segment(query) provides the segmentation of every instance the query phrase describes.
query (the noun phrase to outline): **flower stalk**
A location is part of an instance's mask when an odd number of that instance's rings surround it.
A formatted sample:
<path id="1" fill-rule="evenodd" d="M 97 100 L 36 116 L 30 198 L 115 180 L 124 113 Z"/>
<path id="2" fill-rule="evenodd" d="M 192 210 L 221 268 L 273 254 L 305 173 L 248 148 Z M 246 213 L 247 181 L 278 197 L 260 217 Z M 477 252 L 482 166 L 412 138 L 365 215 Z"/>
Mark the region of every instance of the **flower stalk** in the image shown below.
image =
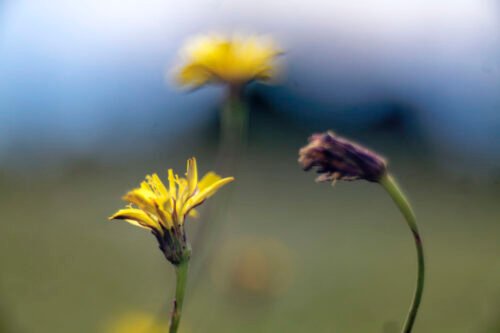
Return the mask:
<path id="1" fill-rule="evenodd" d="M 181 52 L 181 62 L 175 70 L 176 81 L 181 86 L 196 89 L 209 84 L 223 85 L 226 89 L 226 98 L 220 114 L 220 140 L 216 165 L 224 172 L 236 173 L 242 150 L 245 146 L 249 119 L 249 111 L 242 98 L 245 87 L 251 82 L 257 81 L 264 82 L 269 81 L 276 76 L 278 69 L 276 58 L 282 54 L 282 50 L 267 36 L 234 34 L 230 35 L 208 34 L 194 37 L 185 44 Z M 216 216 L 224 212 L 229 200 L 229 192 L 218 206 L 210 210 L 206 215 L 207 220 L 222 221 Z M 207 241 L 209 230 L 204 225 L 198 230 L 195 242 L 198 247 Z M 210 252 L 205 249 L 204 253 L 207 257 Z M 202 264 L 206 264 L 208 260 L 202 260 Z"/>
<path id="2" fill-rule="evenodd" d="M 220 124 L 221 130 L 221 142 L 219 154 L 219 158 L 229 155 L 234 155 L 241 147 L 245 141 L 248 128 L 248 119 L 249 117 L 248 110 L 242 98 L 243 91 L 243 87 L 239 85 L 229 85 L 228 88 L 227 98 L 221 112 Z M 228 165 L 225 163 L 221 163 L 221 166 Z M 229 157 L 229 159 L 235 159 Z"/>
<path id="3" fill-rule="evenodd" d="M 182 314 L 188 271 L 188 267 L 191 254 L 191 248 L 185 229 L 185 222 L 188 217 L 194 217 L 198 216 L 196 208 L 202 204 L 222 187 L 233 181 L 233 177 L 223 178 L 213 172 L 208 173 L 199 181 L 198 176 L 198 170 L 195 158 L 190 158 L 187 162 L 186 178 L 176 175 L 172 169 L 168 170 L 167 187 L 157 174 L 147 175 L 145 181 L 141 182 L 140 186 L 128 192 L 123 198 L 129 205 L 125 208 L 119 210 L 108 219 L 113 220 L 123 220 L 133 225 L 150 231 L 157 240 L 161 251 L 167 260 L 176 268 L 176 292 L 171 316 L 169 332 L 173 333 L 177 332 Z"/>
<path id="4" fill-rule="evenodd" d="M 402 331 L 404 333 L 409 333 L 412 331 L 422 298 L 424 288 L 425 272 L 425 263 L 422 239 L 417 226 L 415 215 L 409 202 L 394 179 L 390 174 L 385 174 L 379 182 L 383 188 L 387 191 L 403 215 L 412 233 L 415 243 L 417 255 L 417 265 L 418 263 L 416 288 L 410 308 L 404 325 Z"/>
<path id="5" fill-rule="evenodd" d="M 216 161 L 216 168 L 223 173 L 237 176 L 239 167 L 241 153 L 246 147 L 248 127 L 249 115 L 248 109 L 243 99 L 243 93 L 244 85 L 228 84 L 227 89 L 226 99 L 223 106 L 220 111 L 220 139 Z M 223 215 L 227 213 L 232 193 L 230 188 L 225 194 L 220 197 L 217 205 L 213 205 L 207 208 L 204 215 L 205 219 L 208 223 L 202 223 L 198 229 L 192 242 L 196 247 L 204 249 L 202 257 L 198 257 L 197 264 L 193 264 L 194 277 L 192 285 L 196 286 L 203 275 L 199 272 L 203 272 L 209 264 L 214 249 L 210 246 L 214 241 L 214 235 L 218 233 L 218 229 L 223 227 L 224 217 Z"/>
<path id="6" fill-rule="evenodd" d="M 188 274 L 189 263 L 189 259 L 188 259 L 175 266 L 176 276 L 176 285 L 175 298 L 173 302 L 173 308 L 170 320 L 169 333 L 176 333 L 180 324 L 182 313 L 183 306 L 186 287 Z"/>
<path id="7" fill-rule="evenodd" d="M 330 182 L 334 185 L 337 180 L 353 181 L 362 179 L 370 182 L 379 183 L 389 194 L 403 215 L 412 233 L 415 243 L 417 254 L 417 284 L 413 300 L 401 333 L 410 333 L 414 325 L 423 294 L 425 271 L 423 244 L 417 225 L 415 215 L 409 202 L 394 179 L 387 170 L 387 162 L 378 154 L 362 146 L 328 131 L 329 132 L 313 134 L 309 139 L 309 143 L 299 151 L 299 162 L 306 172 L 314 167 L 319 174 L 316 180 L 320 182 Z"/>

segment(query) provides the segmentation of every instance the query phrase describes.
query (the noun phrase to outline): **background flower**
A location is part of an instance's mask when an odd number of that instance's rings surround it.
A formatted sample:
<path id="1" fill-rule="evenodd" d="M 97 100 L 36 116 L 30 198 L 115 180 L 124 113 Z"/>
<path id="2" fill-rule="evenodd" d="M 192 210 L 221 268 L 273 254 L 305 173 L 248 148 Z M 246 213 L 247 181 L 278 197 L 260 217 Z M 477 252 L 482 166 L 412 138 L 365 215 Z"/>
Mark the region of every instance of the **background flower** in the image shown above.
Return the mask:
<path id="1" fill-rule="evenodd" d="M 125 313 L 111 320 L 106 326 L 103 333 L 164 333 L 168 331 L 168 324 L 164 322 L 159 322 L 157 317 L 145 312 L 134 311 L 136 312 L 131 312 Z M 184 322 L 183 324 L 178 333 L 190 333 L 192 332 Z"/>
<path id="2" fill-rule="evenodd" d="M 282 52 L 269 37 L 253 35 L 234 35 L 230 37 L 215 35 L 205 35 L 196 37 L 186 43 L 183 53 L 182 66 L 178 69 L 176 74 L 179 84 L 195 87 L 210 83 L 227 83 L 233 85 L 241 85 L 254 80 L 266 81 L 275 76 L 276 68 L 275 58 Z"/>

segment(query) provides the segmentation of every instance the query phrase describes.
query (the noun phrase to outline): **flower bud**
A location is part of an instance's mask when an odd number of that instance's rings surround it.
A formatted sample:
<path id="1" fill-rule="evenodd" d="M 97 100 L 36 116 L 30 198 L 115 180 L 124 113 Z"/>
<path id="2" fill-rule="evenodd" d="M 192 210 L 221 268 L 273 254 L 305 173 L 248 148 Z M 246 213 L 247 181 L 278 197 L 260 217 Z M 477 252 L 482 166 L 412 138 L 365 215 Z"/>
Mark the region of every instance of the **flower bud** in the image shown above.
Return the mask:
<path id="1" fill-rule="evenodd" d="M 299 150 L 299 162 L 306 172 L 314 167 L 320 175 L 315 179 L 320 182 L 329 181 L 335 183 L 336 180 L 351 180 L 364 179 L 373 182 L 378 182 L 386 172 L 387 166 L 386 162 L 382 157 L 371 151 L 359 145 L 348 140 L 335 135 L 332 131 L 314 134 L 309 138 L 309 144 Z"/>

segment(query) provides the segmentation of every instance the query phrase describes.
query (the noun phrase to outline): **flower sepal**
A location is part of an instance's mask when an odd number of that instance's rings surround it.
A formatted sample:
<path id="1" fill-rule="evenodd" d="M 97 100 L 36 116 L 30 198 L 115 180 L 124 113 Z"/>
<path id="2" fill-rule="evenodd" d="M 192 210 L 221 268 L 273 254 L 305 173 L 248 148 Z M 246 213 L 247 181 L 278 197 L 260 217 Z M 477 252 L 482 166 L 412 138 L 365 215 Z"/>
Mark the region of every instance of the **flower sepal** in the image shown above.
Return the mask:
<path id="1" fill-rule="evenodd" d="M 161 235 L 160 233 L 153 231 L 153 235 L 154 234 L 158 241 L 160 250 L 164 254 L 165 258 L 175 266 L 177 266 L 190 260 L 191 252 L 191 246 L 186 237 L 183 226 L 180 226 L 179 230 L 172 229 L 165 232 Z"/>

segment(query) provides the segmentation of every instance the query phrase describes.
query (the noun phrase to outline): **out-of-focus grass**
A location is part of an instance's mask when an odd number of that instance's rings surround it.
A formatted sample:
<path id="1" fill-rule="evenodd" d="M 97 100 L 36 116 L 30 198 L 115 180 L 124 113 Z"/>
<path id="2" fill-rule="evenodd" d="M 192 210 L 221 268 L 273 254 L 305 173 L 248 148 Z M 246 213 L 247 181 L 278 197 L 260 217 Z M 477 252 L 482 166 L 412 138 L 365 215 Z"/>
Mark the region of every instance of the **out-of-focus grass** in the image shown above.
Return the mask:
<path id="1" fill-rule="evenodd" d="M 280 293 L 252 297 L 235 289 L 234 285 L 213 280 L 219 276 L 230 276 L 231 272 L 201 272 L 200 285 L 188 293 L 184 317 L 193 332 L 383 332 L 391 333 L 404 319 L 414 288 L 415 256 L 412 239 L 401 216 L 380 187 L 365 182 L 339 183 L 333 188 L 313 183 L 314 175 L 303 173 L 296 164 L 296 150 L 302 141 L 254 141 L 243 158 L 241 174 L 234 184 L 235 188 L 226 228 L 219 232 L 216 248 L 242 237 L 277 239 L 288 249 L 291 262 L 289 286 Z M 183 151 L 139 164 L 124 164 L 120 167 L 90 168 L 63 172 L 57 177 L 46 178 L 41 175 L 9 175 L 1 180 L 0 205 L 2 216 L 0 227 L 0 289 L 8 326 L 28 333 L 97 332 L 116 316 L 132 311 L 159 313 L 170 300 L 173 289 L 173 271 L 159 252 L 154 238 L 148 233 L 118 222 L 107 222 L 106 217 L 122 205 L 120 196 L 139 181 L 146 172 L 161 171 L 171 166 L 180 167 L 189 153 Z M 391 166 L 414 203 L 425 241 L 428 264 L 428 275 L 424 299 L 415 332 L 494 332 L 499 308 L 500 296 L 499 185 L 472 185 L 444 177 L 417 156 L 411 159 L 409 152 L 387 148 L 381 151 L 391 157 Z M 210 149 L 202 146 L 196 149 L 202 171 L 207 171 L 212 163 Z M 214 258 L 215 262 L 237 260 L 238 251 L 227 251 Z M 191 220 L 190 232 L 194 232 L 198 222 Z M 196 251 L 204 251 L 195 247 L 193 257 L 196 266 Z M 218 203 L 216 197 L 207 204 Z M 230 270 L 231 265 L 220 265 Z"/>

